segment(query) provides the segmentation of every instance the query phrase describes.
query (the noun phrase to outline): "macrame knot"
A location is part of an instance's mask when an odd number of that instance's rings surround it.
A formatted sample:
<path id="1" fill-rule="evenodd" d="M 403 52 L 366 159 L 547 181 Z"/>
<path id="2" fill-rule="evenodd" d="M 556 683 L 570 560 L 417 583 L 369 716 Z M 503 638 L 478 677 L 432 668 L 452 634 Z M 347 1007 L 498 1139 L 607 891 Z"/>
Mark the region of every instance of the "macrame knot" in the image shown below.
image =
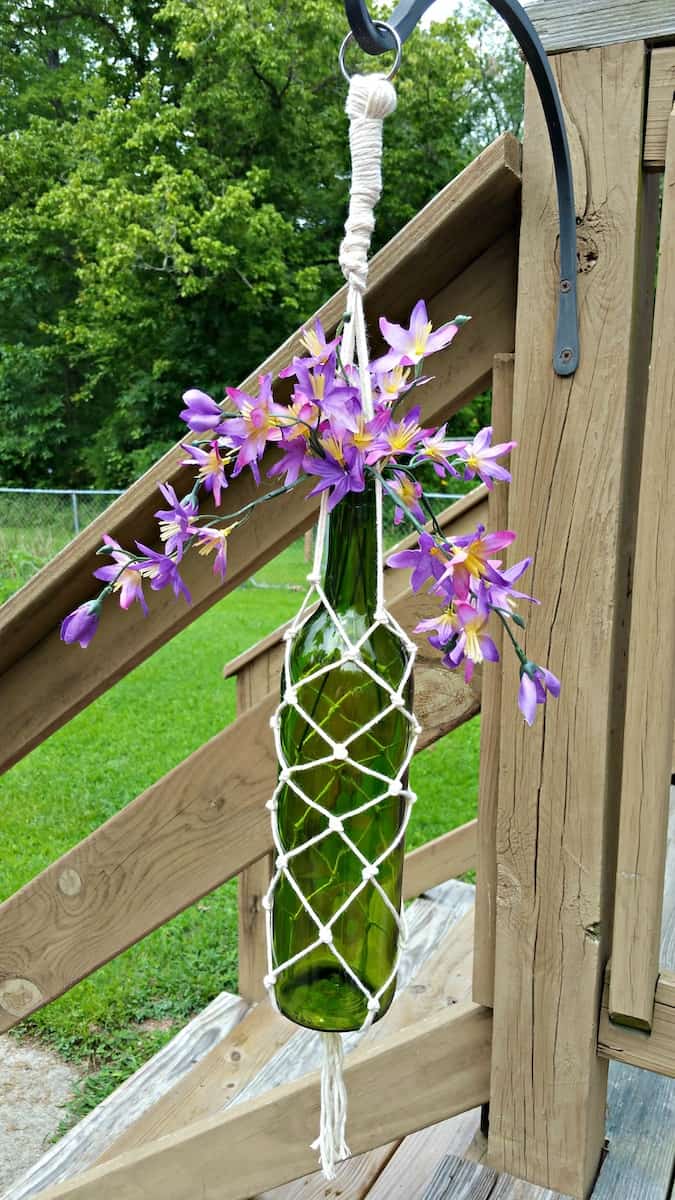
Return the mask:
<path id="1" fill-rule="evenodd" d="M 375 73 L 366 75 L 354 75 L 350 81 L 350 86 L 345 106 L 346 113 L 352 121 L 362 118 L 381 121 L 395 110 L 398 98 L 393 84 L 382 75 Z"/>
<path id="2" fill-rule="evenodd" d="M 349 211 L 339 257 L 341 269 L 349 285 L 362 296 L 366 289 L 368 270 L 368 253 L 375 224 L 374 209 L 381 195 L 382 122 L 396 107 L 396 93 L 392 84 L 381 74 L 369 74 L 352 76 L 346 104 L 346 111 L 350 119 L 349 135 L 352 166 Z"/>

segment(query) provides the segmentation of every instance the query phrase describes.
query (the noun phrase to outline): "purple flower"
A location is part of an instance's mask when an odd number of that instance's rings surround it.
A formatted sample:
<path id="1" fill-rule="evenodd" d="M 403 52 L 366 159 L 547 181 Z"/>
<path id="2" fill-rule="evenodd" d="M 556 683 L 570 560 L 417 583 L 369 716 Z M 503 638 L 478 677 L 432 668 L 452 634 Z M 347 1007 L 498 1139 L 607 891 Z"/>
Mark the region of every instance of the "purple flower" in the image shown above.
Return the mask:
<path id="1" fill-rule="evenodd" d="M 334 438 L 323 441 L 327 456 L 323 458 L 308 454 L 304 460 L 304 470 L 311 475 L 318 475 L 321 479 L 308 495 L 313 496 L 331 487 L 328 503 L 328 512 L 332 511 L 336 504 L 349 492 L 362 492 L 365 488 L 363 458 L 352 445 L 343 446 Z"/>
<path id="2" fill-rule="evenodd" d="M 219 433 L 226 433 L 227 423 L 222 424 L 223 412 L 219 405 L 206 393 L 198 389 L 190 389 L 184 393 L 182 399 L 186 406 L 181 412 L 180 416 L 193 432 L 201 434 L 213 431 Z"/>
<path id="3" fill-rule="evenodd" d="M 176 561 L 180 563 L 185 542 L 194 534 L 195 530 L 192 521 L 198 511 L 197 502 L 191 494 L 179 501 L 172 485 L 168 484 L 159 484 L 160 491 L 171 507 L 166 510 L 157 510 L 154 515 L 159 519 L 161 540 L 166 543 L 166 554 L 176 554 Z"/>
<path id="4" fill-rule="evenodd" d="M 268 441 L 279 441 L 282 437 L 282 419 L 287 418 L 287 409 L 273 401 L 272 392 L 272 377 L 270 373 L 259 377 L 260 391 L 257 398 L 234 388 L 227 388 L 227 394 L 239 410 L 241 417 L 228 420 L 228 437 L 237 452 L 237 460 L 232 475 L 237 476 L 246 465 L 250 465 L 256 483 L 260 485 L 260 473 L 257 461 L 262 457 Z"/>
<path id="5" fill-rule="evenodd" d="M 489 618 L 490 612 L 483 590 L 476 597 L 475 605 L 461 602 L 456 605 L 456 614 L 459 630 L 455 645 L 443 658 L 443 664 L 453 669 L 464 662 L 464 677 L 467 684 L 471 681 L 475 666 L 485 661 L 499 661 L 499 652 L 494 642 L 490 636 L 482 632 Z"/>
<path id="6" fill-rule="evenodd" d="M 178 571 L 177 561 L 168 555 L 151 549 L 140 542 L 136 542 L 137 547 L 145 557 L 140 561 L 139 565 L 142 572 L 150 581 L 151 590 L 160 590 L 168 585 L 172 586 L 175 596 L 182 594 L 189 605 L 191 597 L 188 589 Z"/>
<path id="7" fill-rule="evenodd" d="M 340 341 L 340 336 L 336 337 L 328 342 L 320 319 L 316 318 L 313 328 L 302 330 L 301 342 L 308 352 L 309 358 L 295 358 L 292 365 L 279 372 L 280 377 L 287 377 L 295 374 L 298 363 L 302 362 L 308 367 L 324 364 L 334 352 Z"/>
<path id="8" fill-rule="evenodd" d="M 461 600 L 466 600 L 469 594 L 471 582 L 486 580 L 500 586 L 504 586 L 504 577 L 497 569 L 500 564 L 500 560 L 493 558 L 494 552 L 511 544 L 516 535 L 511 531 L 497 531 L 486 535 L 484 526 L 479 525 L 475 533 L 453 538 L 451 542 L 451 558 L 439 583 L 442 589 L 447 579 L 451 580 L 453 593 Z"/>
<path id="9" fill-rule="evenodd" d="M 367 463 L 372 464 L 384 458 L 412 452 L 421 440 L 432 431 L 419 427 L 420 409 L 418 405 L 399 421 L 389 420 L 388 424 L 374 442 L 370 451 L 367 456 Z"/>
<path id="10" fill-rule="evenodd" d="M 396 506 L 394 513 L 394 526 L 399 525 L 407 514 L 411 513 L 419 522 L 423 523 L 425 519 L 424 512 L 420 505 L 419 501 L 422 494 L 422 485 L 401 471 L 394 471 L 395 479 L 390 481 L 390 487 L 400 498 L 402 506 Z"/>
<path id="11" fill-rule="evenodd" d="M 455 636 L 459 627 L 454 607 L 449 604 L 438 616 L 421 620 L 412 632 L 417 633 L 427 633 L 434 630 L 436 634 L 428 638 L 429 643 L 436 649 L 443 649 Z"/>
<path id="12" fill-rule="evenodd" d="M 134 601 L 138 601 L 145 615 L 149 612 L 142 590 L 142 578 L 138 563 L 134 562 L 133 557 L 108 535 L 104 535 L 103 540 L 108 547 L 113 560 L 112 564 L 99 568 L 93 573 L 96 578 L 109 584 L 113 591 L 120 591 L 120 606 L 127 611 Z"/>
<path id="13" fill-rule="evenodd" d="M 225 529 L 221 530 L 208 526 L 201 528 L 198 535 L 199 549 L 200 555 L 208 555 L 215 549 L 216 553 L 213 568 L 213 572 L 220 575 L 221 580 L 225 579 L 227 567 L 227 537 L 236 525 L 232 525 Z"/>
<path id="14" fill-rule="evenodd" d="M 387 565 L 396 568 L 412 568 L 411 585 L 414 591 L 419 591 L 429 579 L 439 580 L 444 573 L 445 567 L 448 560 L 445 548 L 438 547 L 433 537 L 426 532 L 420 534 L 418 548 L 396 552 L 387 558 Z"/>
<path id="15" fill-rule="evenodd" d="M 528 725 L 532 725 L 535 719 L 537 706 L 545 703 L 548 693 L 555 698 L 559 696 L 561 685 L 559 680 L 552 672 L 527 660 L 521 667 L 520 674 L 520 684 L 518 698 L 518 705 Z"/>
<path id="16" fill-rule="evenodd" d="M 86 602 L 65 617 L 61 625 L 60 636 L 63 641 L 68 644 L 78 642 L 82 648 L 86 648 L 92 639 L 98 627 L 101 604 L 99 599 Z"/>
<path id="17" fill-rule="evenodd" d="M 190 444 L 183 444 L 182 448 L 192 457 L 182 461 L 182 465 L 191 465 L 195 462 L 199 463 L 198 477 L 205 487 L 207 491 L 213 494 L 216 507 L 220 506 L 222 489 L 227 488 L 228 484 L 225 472 L 225 464 L 221 458 L 217 441 L 213 441 L 209 451 Z"/>
<path id="18" fill-rule="evenodd" d="M 382 371 L 401 365 L 410 365 L 418 363 L 428 354 L 441 350 L 450 344 L 461 326 L 470 318 L 459 316 L 432 334 L 432 324 L 429 320 L 425 302 L 420 299 L 412 311 L 409 328 L 388 322 L 383 316 L 379 320 L 380 330 L 391 351 L 377 362 L 378 369 Z"/>
<path id="19" fill-rule="evenodd" d="M 436 474 L 442 478 L 447 474 L 458 477 L 458 472 L 448 459 L 448 455 L 456 455 L 467 446 L 466 439 L 448 439 L 445 424 L 434 433 L 422 439 L 422 443 L 416 453 L 415 462 L 422 461 L 427 461 L 431 463 Z"/>
<path id="20" fill-rule="evenodd" d="M 488 489 L 492 490 L 493 485 L 492 480 L 510 482 L 511 476 L 508 470 L 495 462 L 496 458 L 508 453 L 518 444 L 514 441 L 491 446 L 492 428 L 486 427 L 480 431 L 471 442 L 467 442 L 465 446 L 457 452 L 465 464 L 464 475 L 464 480 L 472 480 L 477 474 Z"/>
<path id="21" fill-rule="evenodd" d="M 285 473 L 284 485 L 289 486 L 296 482 L 302 469 L 304 460 L 307 453 L 307 446 L 303 437 L 297 436 L 288 441 L 284 440 L 278 444 L 283 453 L 281 458 L 267 472 L 268 477 L 272 478 Z"/>
<path id="22" fill-rule="evenodd" d="M 501 583 L 488 585 L 488 601 L 491 607 L 504 610 L 508 612 L 513 611 L 516 607 L 514 600 L 522 599 L 535 604 L 540 604 L 534 597 L 516 590 L 512 585 L 525 571 L 531 564 L 533 558 L 527 557 L 508 569 L 500 569 Z"/>

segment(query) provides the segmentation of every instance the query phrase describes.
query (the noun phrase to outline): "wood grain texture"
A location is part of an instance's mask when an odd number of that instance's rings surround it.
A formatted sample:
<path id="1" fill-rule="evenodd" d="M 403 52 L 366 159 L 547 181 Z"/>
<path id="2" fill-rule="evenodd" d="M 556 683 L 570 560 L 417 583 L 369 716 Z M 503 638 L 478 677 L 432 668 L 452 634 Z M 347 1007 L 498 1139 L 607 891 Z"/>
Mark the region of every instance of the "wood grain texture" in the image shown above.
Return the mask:
<path id="1" fill-rule="evenodd" d="M 197 1017 L 180 1036 L 184 1043 L 195 1045 L 194 1066 L 175 1077 L 170 1066 L 162 1085 L 163 1051 L 137 1073 L 137 1091 L 142 1091 L 144 1074 L 150 1075 L 149 1101 L 140 1110 L 133 1103 L 127 1114 L 127 1083 L 73 1129 L 16 1184 L 2 1200 L 26 1200 L 49 1184 L 65 1181 L 95 1163 L 108 1161 L 120 1153 L 175 1132 L 197 1120 L 218 1113 L 240 1098 L 256 1096 L 288 1078 L 297 1078 L 318 1065 L 319 1048 L 316 1036 L 293 1025 L 264 1003 L 250 1010 L 228 1037 L 215 1043 L 207 1054 L 199 1054 L 201 1031 Z M 418 1014 L 427 1015 L 440 1003 L 467 998 L 470 975 L 473 887 L 453 881 L 411 905 L 408 914 L 410 933 L 399 975 L 399 991 L 386 1023 L 374 1026 L 373 1034 L 410 1023 L 410 1002 Z"/>
<path id="2" fill-rule="evenodd" d="M 478 851 L 473 996 L 475 1002 L 492 1008 L 494 997 L 494 978 L 497 878 L 496 841 L 499 775 L 501 708 L 501 669 L 485 671 L 481 700 L 481 728 L 478 801 Z M 514 355 L 497 355 L 493 367 L 492 410 L 493 444 L 511 441 L 514 373 Z M 488 501 L 488 527 L 490 531 L 508 529 L 509 501 L 507 484 L 497 484 L 490 493 Z M 492 638 L 502 656 L 504 640 L 502 628 L 497 618 L 493 618 Z M 507 566 L 509 559 L 505 552 L 503 560 Z"/>
<path id="3" fill-rule="evenodd" d="M 632 597 L 618 851 L 609 1004 L 612 1020 L 646 1029 L 651 1026 L 655 987 L 659 971 L 662 905 L 664 888 L 675 695 L 675 595 L 672 588 L 675 577 L 675 361 L 672 350 L 675 303 L 675 109 L 670 118 L 653 339 L 642 460 Z"/>
<path id="4" fill-rule="evenodd" d="M 496 1172 L 471 1161 L 466 1161 L 455 1155 L 448 1155 L 440 1163 L 428 1187 L 423 1193 L 422 1200 L 484 1200 L 488 1200 L 492 1196 L 496 1179 Z"/>
<path id="5" fill-rule="evenodd" d="M 266 918 L 261 902 L 269 887 L 273 872 L 272 854 L 268 853 L 244 869 L 238 877 L 238 986 L 240 994 L 251 1003 L 264 999 L 266 994 L 263 979 L 267 971 Z M 261 664 L 255 663 L 242 671 L 237 680 L 237 715 L 240 716 L 265 697 L 272 687 L 267 669 L 259 679 Z"/>
<path id="6" fill-rule="evenodd" d="M 191 608 L 162 592 L 154 596 L 150 617 L 112 606 L 86 654 L 59 641 L 58 626 L 65 613 L 91 595 L 94 552 L 105 530 L 124 543 L 132 536 L 148 543 L 156 536 L 156 484 L 167 479 L 184 491 L 190 475 L 187 468 L 175 468 L 180 456 L 172 452 L 164 458 L 5 605 L 0 616 L 0 669 L 4 671 L 0 688 L 6 718 L 0 731 L 0 768 L 17 760 L 280 551 L 315 521 L 317 504 L 303 500 L 309 484 L 275 501 L 273 522 L 264 507 L 255 510 L 246 527 L 246 537 L 232 537 L 225 585 L 195 556 L 186 556 L 183 574 L 194 599 Z M 368 309 L 371 322 L 381 310 L 398 320 L 422 290 L 430 299 L 429 312 L 437 325 L 459 310 L 475 315 L 451 350 L 438 356 L 434 381 L 420 392 L 423 420 L 436 424 L 482 389 L 489 378 L 494 352 L 512 347 L 515 300 L 515 242 L 513 228 L 518 204 L 520 151 L 516 140 L 507 136 L 463 173 L 372 261 Z M 277 372 L 299 348 L 296 333 L 242 385 L 254 389 L 259 371 Z M 233 511 L 258 494 L 248 472 L 232 482 L 228 495 Z M 325 327 L 331 329 L 341 315 L 345 297 L 340 291 L 321 311 Z"/>
<path id="7" fill-rule="evenodd" d="M 659 977 L 655 992 L 651 1033 L 614 1023 L 610 1015 L 607 992 L 603 994 L 598 1045 L 598 1054 L 605 1058 L 612 1059 L 675 1078 L 675 973 L 663 972 Z"/>
<path id="8" fill-rule="evenodd" d="M 0 906 L 0 1028 L 8 1028 L 181 910 L 270 851 L 273 846 L 266 804 L 275 784 L 277 767 L 268 721 L 277 702 L 278 646 L 267 662 L 260 657 L 254 667 L 274 688 L 258 703 L 7 901 Z M 477 713 L 480 706 L 480 676 L 467 688 L 459 675 L 442 667 L 438 654 L 427 647 L 417 656 L 415 709 L 423 728 L 419 750 Z M 409 629 L 436 607 L 433 599 L 411 593 L 407 571 L 387 572 L 387 599 L 394 616 Z M 477 493 L 453 505 L 445 517 L 447 532 L 462 533 L 476 526 L 486 508 L 483 494 Z M 65 872 L 76 872 L 82 886 L 74 895 L 58 886 Z"/>
<path id="9" fill-rule="evenodd" d="M 635 458 L 623 453 L 639 429 L 641 394 L 635 383 L 637 346 L 626 333 L 635 325 L 645 60 L 642 44 L 564 55 L 551 61 L 569 117 L 579 137 L 590 170 L 580 188 L 586 199 L 579 226 L 580 242 L 592 238 L 597 254 L 594 267 L 580 275 L 581 363 L 574 377 L 562 380 L 553 374 L 550 361 L 555 316 L 557 211 L 551 165 L 539 103 L 528 80 L 512 436 L 519 442 L 509 500 L 510 523 L 518 530 L 520 550 L 534 555 L 531 590 L 543 603 L 530 614 L 525 644 L 528 655 L 563 678 L 562 692 L 528 730 L 515 704 L 519 670 L 510 656 L 504 660 L 497 843 L 498 895 L 494 1014 L 495 1025 L 489 1151 L 491 1166 L 534 1183 L 580 1198 L 587 1196 L 596 1174 L 604 1138 L 606 1067 L 595 1054 L 600 997 L 608 943 L 620 743 L 629 545 L 625 525 Z"/>
<path id="10" fill-rule="evenodd" d="M 240 994 L 250 1003 L 263 999 L 265 995 L 263 979 L 267 971 L 266 935 L 265 911 L 262 906 L 262 900 L 269 887 L 273 872 L 272 854 L 267 854 L 240 873 L 238 880 L 238 985 Z"/>
<path id="11" fill-rule="evenodd" d="M 430 1183 L 440 1157 L 450 1153 L 461 1156 L 469 1145 L 480 1123 L 480 1109 L 473 1109 L 439 1124 L 420 1131 L 404 1139 L 368 1194 L 368 1200 L 415 1200 L 423 1195 L 423 1189 Z"/>
<path id="12" fill-rule="evenodd" d="M 405 859 L 403 881 L 403 899 L 407 900 L 419 895 L 426 890 L 451 878 L 462 875 L 476 866 L 478 823 L 473 820 L 431 841 L 407 854 Z"/>
<path id="13" fill-rule="evenodd" d="M 648 170 L 663 170 L 665 166 L 668 129 L 675 93 L 675 45 L 653 49 L 651 56 L 647 114 L 644 143 L 644 165 Z"/>
<path id="14" fill-rule="evenodd" d="M 221 1045 L 228 1044 L 228 1037 L 239 1028 L 249 1006 L 239 997 L 224 991 L 189 1022 L 175 1037 L 72 1129 L 57 1143 L 49 1147 L 41 1158 L 3 1193 L 3 1200 L 24 1200 L 64 1178 L 64 1164 L 70 1164 L 70 1174 L 95 1162 L 112 1140 L 123 1136 L 125 1130 L 139 1120 L 170 1088 L 180 1088 L 180 1083 Z"/>
<path id="15" fill-rule="evenodd" d="M 163 1200 L 181 1200 L 196 1194 L 203 1200 L 242 1200 L 316 1168 L 315 1151 L 308 1145 L 308 1131 L 319 1127 L 319 1076 L 314 1073 L 245 1104 L 231 1106 L 225 1113 L 195 1123 L 180 1132 L 123 1155 L 43 1193 L 44 1200 L 90 1200 L 138 1200 L 142 1196 L 162 1196 Z M 488 1096 L 492 1013 L 466 1000 L 399 1032 L 385 1034 L 373 1044 L 356 1050 L 346 1061 L 345 1078 L 350 1097 L 349 1143 L 355 1155 L 482 1103 Z M 421 1077 L 426 1085 L 421 1093 L 418 1085 Z"/>
<path id="16" fill-rule="evenodd" d="M 527 6 L 527 12 L 548 52 L 604 46 L 613 43 L 628 42 L 640 39 L 668 38 L 675 34 L 675 14 L 671 0 L 581 0 L 535 0 Z"/>

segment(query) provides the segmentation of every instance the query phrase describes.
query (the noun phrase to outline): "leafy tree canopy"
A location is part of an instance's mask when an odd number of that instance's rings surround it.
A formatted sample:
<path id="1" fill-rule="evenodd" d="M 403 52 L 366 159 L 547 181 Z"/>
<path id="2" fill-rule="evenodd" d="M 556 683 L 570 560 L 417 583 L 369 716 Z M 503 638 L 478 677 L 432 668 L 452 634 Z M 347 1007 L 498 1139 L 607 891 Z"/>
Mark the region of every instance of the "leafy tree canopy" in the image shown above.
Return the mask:
<path id="1" fill-rule="evenodd" d="M 340 283 L 335 258 L 346 209 L 347 154 L 344 82 L 337 68 L 337 49 L 346 28 L 340 0 L 102 0 L 0 0 L 0 476 L 7 485 L 125 486 L 175 439 L 180 392 L 194 384 L 220 396 L 225 383 L 236 383 Z M 509 44 L 493 36 L 481 10 L 416 33 L 406 45 L 398 85 L 399 107 L 385 138 L 385 193 L 378 211 L 378 245 L 389 238 L 490 139 L 520 120 L 520 63 Z"/>

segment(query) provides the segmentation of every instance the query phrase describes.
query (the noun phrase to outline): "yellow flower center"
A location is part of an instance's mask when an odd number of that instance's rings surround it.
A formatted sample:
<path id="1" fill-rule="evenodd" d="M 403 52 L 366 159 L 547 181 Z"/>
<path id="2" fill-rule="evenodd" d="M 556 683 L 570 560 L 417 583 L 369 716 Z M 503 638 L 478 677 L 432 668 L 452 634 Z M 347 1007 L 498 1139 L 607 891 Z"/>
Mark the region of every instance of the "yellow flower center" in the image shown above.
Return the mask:
<path id="1" fill-rule="evenodd" d="M 478 632 L 480 626 L 480 622 L 471 622 L 465 627 L 466 643 L 466 653 L 474 662 L 479 663 L 483 661 L 483 656 L 479 641 Z"/>
<path id="2" fill-rule="evenodd" d="M 343 449 L 341 442 L 331 434 L 321 439 L 321 444 L 332 457 L 341 465 L 345 464 Z"/>
<path id="3" fill-rule="evenodd" d="M 414 342 L 414 350 L 416 354 L 422 356 L 425 352 L 429 336 L 432 329 L 432 322 L 427 322 L 416 334 Z"/>
<path id="4" fill-rule="evenodd" d="M 303 331 L 301 341 L 304 346 L 312 357 L 318 357 L 322 355 L 322 348 L 319 341 L 318 335 L 315 329 L 312 329 Z"/>
<path id="5" fill-rule="evenodd" d="M 374 440 L 374 436 L 372 432 L 368 431 L 365 427 L 364 419 L 360 417 L 357 429 L 353 435 L 353 443 L 356 448 L 361 451 L 367 450 L 372 444 Z"/>

